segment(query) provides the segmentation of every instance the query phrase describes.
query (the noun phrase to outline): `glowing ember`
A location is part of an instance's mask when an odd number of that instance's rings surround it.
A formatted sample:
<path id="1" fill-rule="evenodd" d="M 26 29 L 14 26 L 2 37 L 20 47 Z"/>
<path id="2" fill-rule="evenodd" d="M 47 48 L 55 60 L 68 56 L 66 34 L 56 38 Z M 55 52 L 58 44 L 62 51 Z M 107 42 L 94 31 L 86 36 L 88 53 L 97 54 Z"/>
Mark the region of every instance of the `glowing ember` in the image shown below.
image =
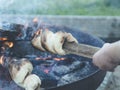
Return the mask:
<path id="1" fill-rule="evenodd" d="M 54 58 L 54 60 L 58 61 L 65 60 L 65 58 Z"/>
<path id="2" fill-rule="evenodd" d="M 49 73 L 49 70 L 47 69 L 44 70 L 45 73 Z"/>
<path id="3" fill-rule="evenodd" d="M 35 60 L 52 60 L 52 59 L 56 61 L 59 61 L 67 59 L 65 58 L 58 58 L 46 57 L 42 58 L 44 57 L 36 57 Z"/>
<path id="4" fill-rule="evenodd" d="M 4 56 L 1 56 L 0 59 L 0 64 L 4 64 L 3 63 Z"/>
<path id="5" fill-rule="evenodd" d="M 0 36 L 0 41 L 4 41 L 9 39 L 6 38 L 1 38 Z"/>
<path id="6" fill-rule="evenodd" d="M 35 60 L 51 60 L 53 58 L 50 56 L 46 57 L 36 57 Z"/>
<path id="7" fill-rule="evenodd" d="M 40 29 L 38 29 L 35 33 L 35 35 L 39 35 L 40 34 L 42 30 Z"/>
<path id="8" fill-rule="evenodd" d="M 36 57 L 35 60 L 41 60 L 41 57 Z"/>
<path id="9" fill-rule="evenodd" d="M 10 48 L 14 47 L 13 46 L 13 42 L 5 42 L 4 44 L 8 46 Z"/>

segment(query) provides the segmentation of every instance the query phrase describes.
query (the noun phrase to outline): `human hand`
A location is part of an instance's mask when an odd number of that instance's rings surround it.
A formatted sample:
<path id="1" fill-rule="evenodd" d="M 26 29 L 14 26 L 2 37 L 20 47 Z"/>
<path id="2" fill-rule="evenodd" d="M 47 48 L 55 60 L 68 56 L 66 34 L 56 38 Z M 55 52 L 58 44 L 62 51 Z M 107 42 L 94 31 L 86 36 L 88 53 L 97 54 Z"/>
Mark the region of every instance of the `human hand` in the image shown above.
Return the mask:
<path id="1" fill-rule="evenodd" d="M 116 42 L 111 44 L 109 43 L 104 44 L 102 48 L 96 53 L 95 53 L 93 57 L 93 61 L 94 65 L 95 65 L 101 69 L 103 70 L 114 71 L 115 67 L 118 67 L 116 66 L 120 64 L 120 55 L 117 53 L 120 53 L 120 42 Z"/>

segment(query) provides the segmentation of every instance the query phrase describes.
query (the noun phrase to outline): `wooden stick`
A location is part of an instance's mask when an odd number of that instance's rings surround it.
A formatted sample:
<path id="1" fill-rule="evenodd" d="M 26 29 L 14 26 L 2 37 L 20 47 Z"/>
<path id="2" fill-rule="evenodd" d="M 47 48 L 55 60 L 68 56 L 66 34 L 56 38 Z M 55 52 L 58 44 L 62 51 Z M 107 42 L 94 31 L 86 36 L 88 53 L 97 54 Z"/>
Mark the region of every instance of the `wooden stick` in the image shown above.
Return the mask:
<path id="1" fill-rule="evenodd" d="M 74 54 L 85 57 L 90 58 L 92 58 L 95 53 L 99 50 L 101 49 L 98 47 L 93 46 L 84 44 L 71 43 L 65 42 L 63 46 L 63 48 L 66 52 L 68 54 Z"/>

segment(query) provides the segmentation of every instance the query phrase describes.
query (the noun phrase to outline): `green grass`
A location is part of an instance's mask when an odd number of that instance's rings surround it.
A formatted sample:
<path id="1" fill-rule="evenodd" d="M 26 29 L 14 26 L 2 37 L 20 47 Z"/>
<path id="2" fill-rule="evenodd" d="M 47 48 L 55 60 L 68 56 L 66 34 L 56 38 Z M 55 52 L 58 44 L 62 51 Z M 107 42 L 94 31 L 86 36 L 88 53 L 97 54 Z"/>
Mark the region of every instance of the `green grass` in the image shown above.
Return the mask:
<path id="1" fill-rule="evenodd" d="M 87 9 L 87 8 L 73 9 L 69 10 L 69 9 L 60 10 L 62 9 L 50 10 L 45 11 L 39 10 L 38 10 L 34 12 L 34 11 L 29 14 L 34 14 L 32 13 L 36 14 L 45 15 L 45 14 L 50 15 L 90 15 L 91 16 L 95 15 L 99 16 L 97 15 L 111 16 L 120 16 L 120 10 L 115 8 L 110 7 L 110 8 L 103 7 L 99 7 L 97 8 Z"/>
<path id="2" fill-rule="evenodd" d="M 103 2 L 106 0 L 31 0 L 33 1 L 25 0 L 18 0 L 20 1 L 15 0 L 14 1 L 10 6 L 3 8 L 0 8 L 0 11 L 5 14 L 31 14 L 48 15 L 84 15 L 97 16 L 101 15 L 106 16 L 120 16 L 120 8 L 112 7 L 113 6 L 108 6 Z M 4 5 L 2 6 L 4 7 Z"/>
<path id="3" fill-rule="evenodd" d="M 74 0 L 70 2 L 69 0 L 64 0 L 67 1 L 63 4 L 60 2 L 56 5 L 57 4 L 49 5 L 51 7 L 43 11 L 43 9 L 38 9 L 34 12 L 33 12 L 34 14 L 38 14 L 45 15 L 43 14 L 54 15 L 91 15 L 89 16 L 98 15 L 96 16 L 100 15 L 109 16 L 107 15 L 112 16 L 120 16 L 120 8 L 110 7 L 112 6 L 107 6 L 102 2 L 99 1 L 90 3 L 86 3 L 84 2 L 82 3 L 78 0 Z M 32 14 L 32 12 L 30 13 Z"/>

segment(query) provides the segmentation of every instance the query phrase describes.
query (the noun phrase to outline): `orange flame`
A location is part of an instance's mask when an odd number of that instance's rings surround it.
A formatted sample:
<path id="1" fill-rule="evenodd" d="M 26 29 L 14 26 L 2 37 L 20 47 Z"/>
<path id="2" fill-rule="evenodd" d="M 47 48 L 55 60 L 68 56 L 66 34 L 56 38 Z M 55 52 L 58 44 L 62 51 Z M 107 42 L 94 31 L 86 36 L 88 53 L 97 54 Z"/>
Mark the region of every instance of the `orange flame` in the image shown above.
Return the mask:
<path id="1" fill-rule="evenodd" d="M 54 60 L 58 61 L 65 60 L 65 58 L 54 58 Z"/>
<path id="2" fill-rule="evenodd" d="M 0 59 L 0 64 L 1 64 L 5 63 L 3 62 L 4 56 L 1 56 Z"/>
<path id="3" fill-rule="evenodd" d="M 35 35 L 39 35 L 40 34 L 42 30 L 40 29 L 38 29 L 35 33 Z"/>
<path id="4" fill-rule="evenodd" d="M 13 42 L 5 42 L 4 44 L 8 46 L 10 48 L 14 47 L 13 46 Z"/>
<path id="5" fill-rule="evenodd" d="M 35 60 L 41 60 L 41 58 L 40 57 L 36 57 Z"/>
<path id="6" fill-rule="evenodd" d="M 49 70 L 47 69 L 44 70 L 45 73 L 49 73 Z"/>
<path id="7" fill-rule="evenodd" d="M 0 41 L 4 41 L 9 39 L 6 38 L 1 38 L 0 36 Z"/>
<path id="8" fill-rule="evenodd" d="M 49 60 L 49 57 L 47 58 L 36 57 L 35 60 Z M 65 58 L 53 58 L 53 60 L 59 61 L 67 59 Z M 51 61 L 51 58 L 50 59 Z"/>

